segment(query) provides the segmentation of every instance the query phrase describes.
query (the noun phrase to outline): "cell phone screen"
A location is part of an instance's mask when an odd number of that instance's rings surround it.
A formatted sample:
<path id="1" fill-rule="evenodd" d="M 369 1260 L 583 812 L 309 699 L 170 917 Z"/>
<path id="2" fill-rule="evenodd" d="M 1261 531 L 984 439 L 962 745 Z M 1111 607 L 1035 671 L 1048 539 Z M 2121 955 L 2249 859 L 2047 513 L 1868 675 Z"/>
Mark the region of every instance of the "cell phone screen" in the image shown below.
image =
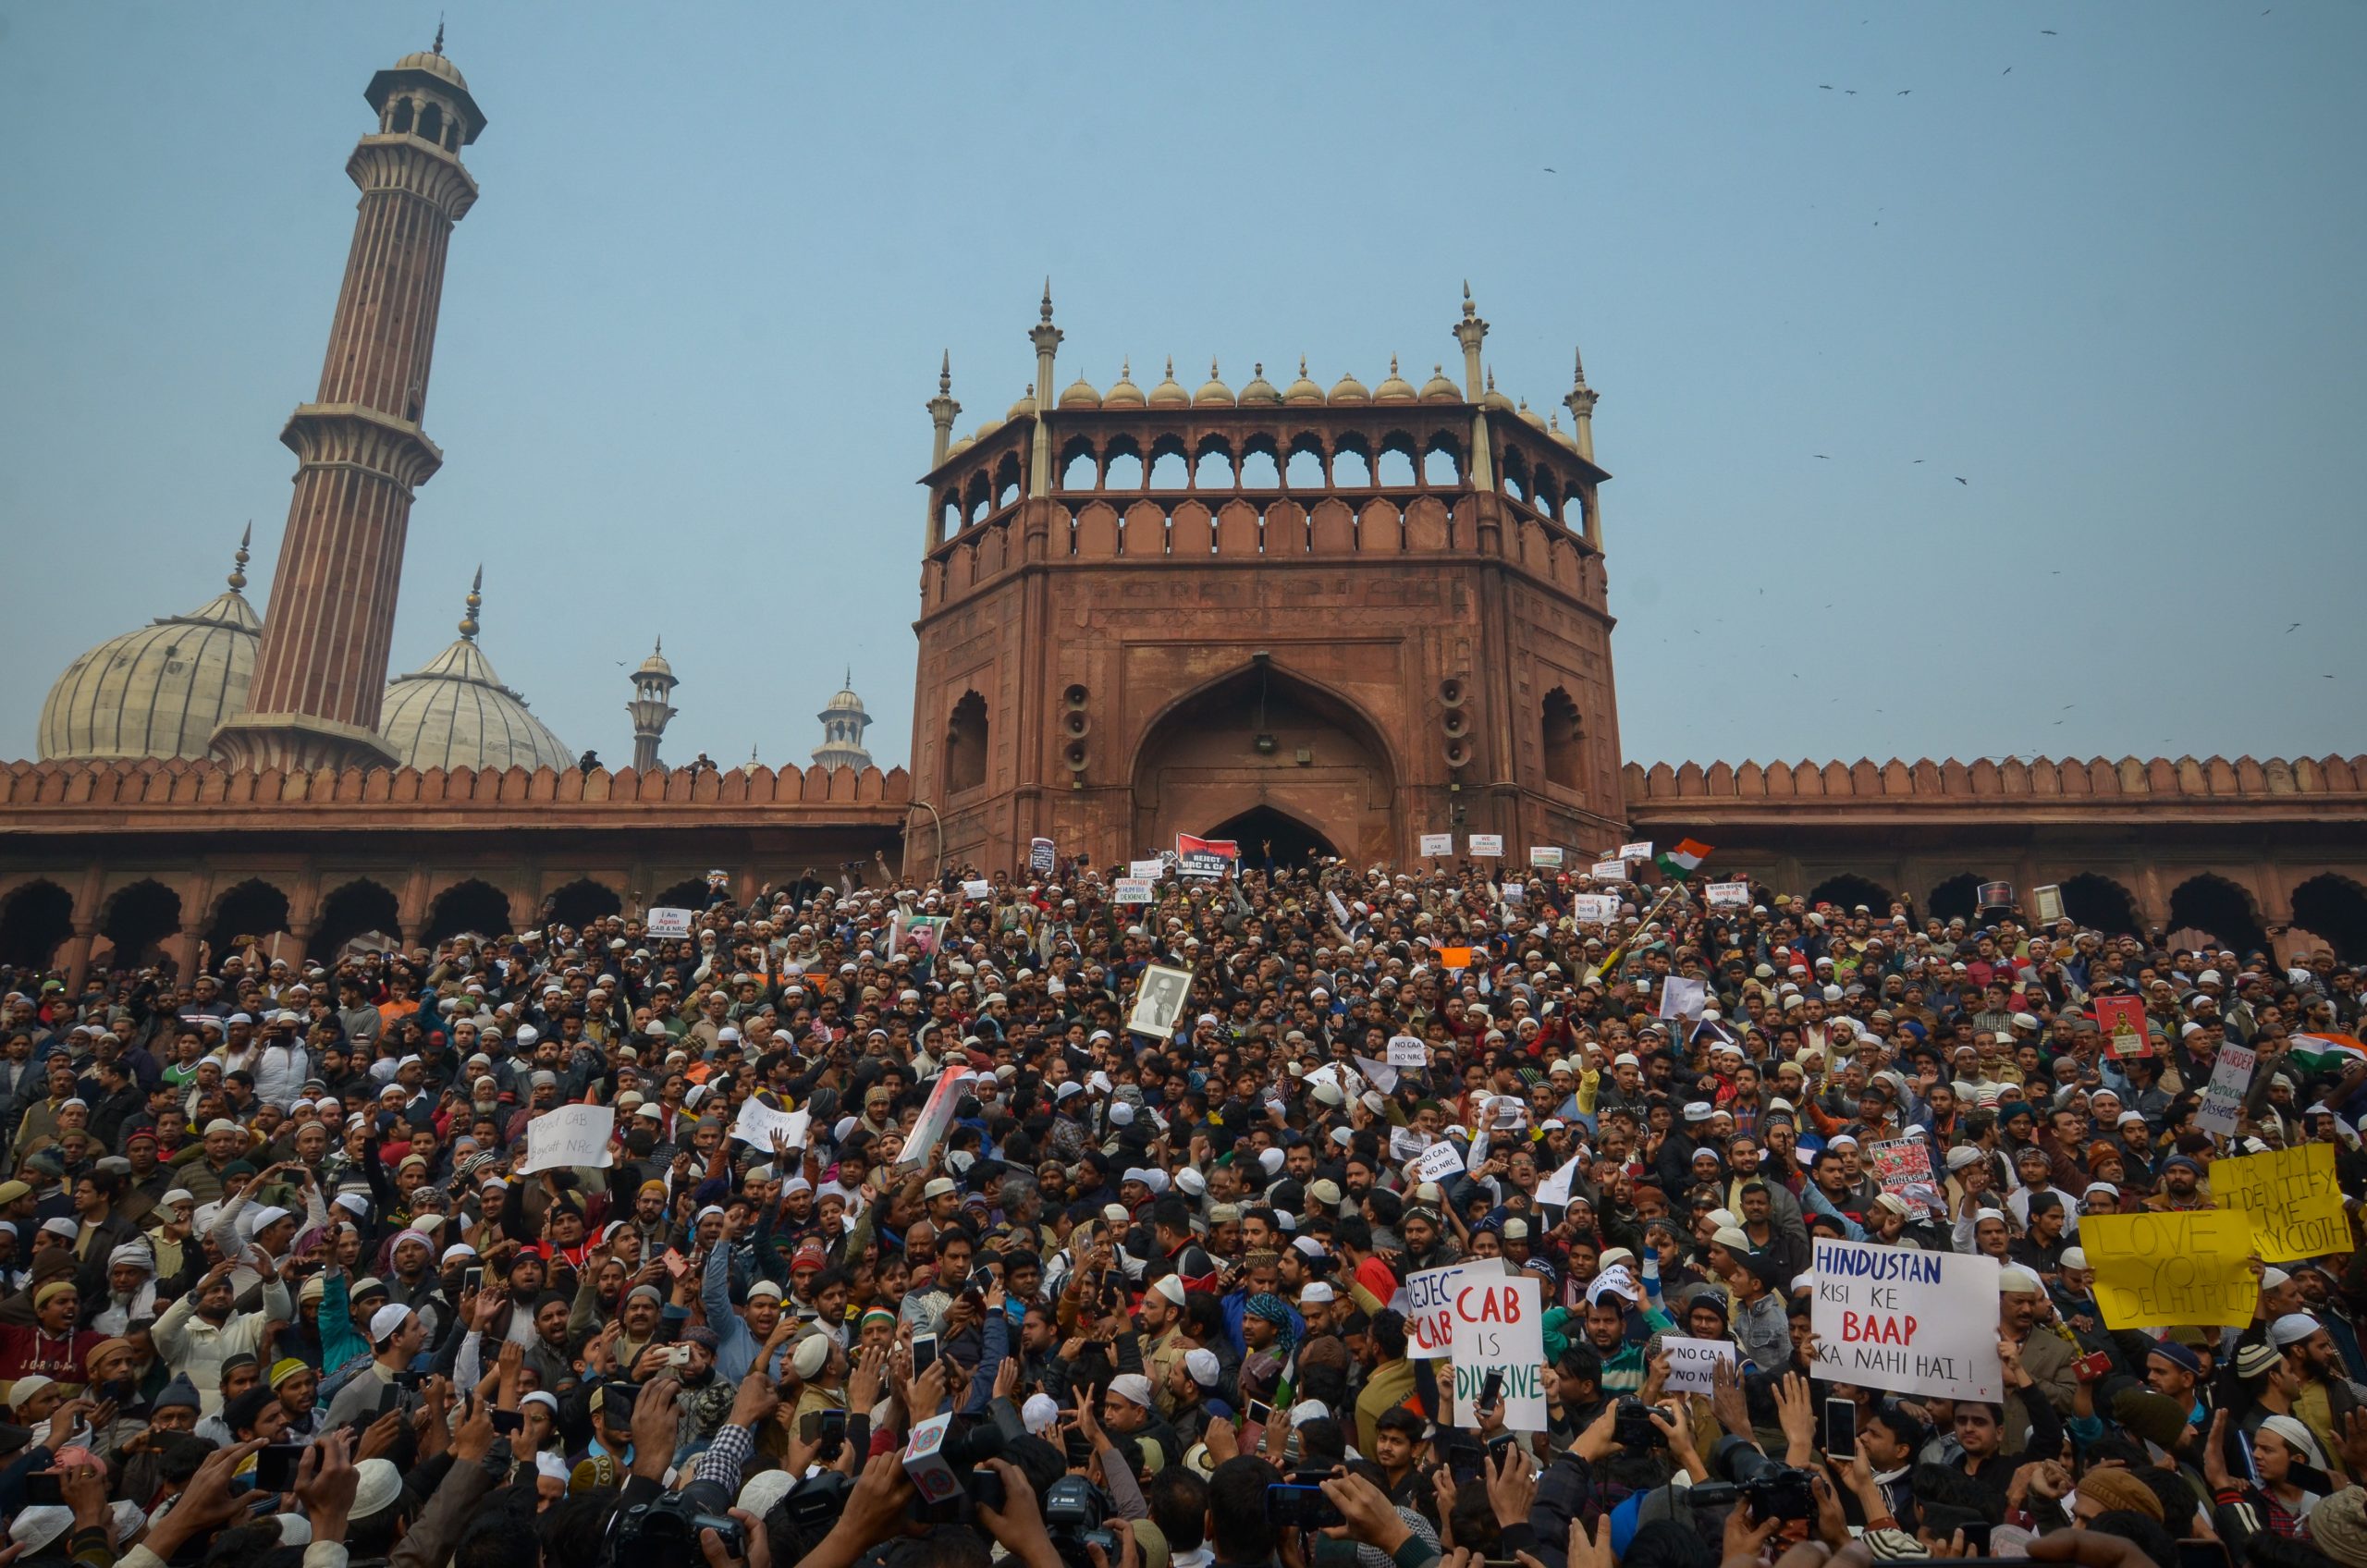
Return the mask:
<path id="1" fill-rule="evenodd" d="M 1501 1401 L 1503 1380 L 1502 1370 L 1491 1370 L 1485 1378 L 1478 1397 L 1478 1408 L 1482 1411 L 1494 1407 Z"/>
<path id="2" fill-rule="evenodd" d="M 1247 1415 L 1250 1421 L 1262 1427 L 1270 1425 L 1273 1417 L 1273 1409 L 1271 1405 L 1256 1400 L 1249 1400 L 1246 1406 Z"/>
<path id="3" fill-rule="evenodd" d="M 27 1475 L 24 1480 L 24 1497 L 28 1506 L 62 1506 L 64 1501 L 62 1491 L 62 1476 L 42 1472 Z"/>
<path id="4" fill-rule="evenodd" d="M 302 1451 L 296 1447 L 274 1445 L 263 1449 L 255 1454 L 254 1484 L 256 1490 L 274 1493 L 286 1491 L 293 1486 Z"/>
<path id="5" fill-rule="evenodd" d="M 1853 1401 L 1840 1398 L 1827 1398 L 1823 1407 L 1824 1425 L 1823 1444 L 1826 1456 L 1836 1461 L 1846 1462 L 1855 1457 L 1857 1452 L 1857 1406 Z"/>
<path id="6" fill-rule="evenodd" d="M 936 1359 L 938 1348 L 937 1335 L 916 1335 L 912 1341 L 913 1378 L 916 1379 L 926 1372 Z"/>

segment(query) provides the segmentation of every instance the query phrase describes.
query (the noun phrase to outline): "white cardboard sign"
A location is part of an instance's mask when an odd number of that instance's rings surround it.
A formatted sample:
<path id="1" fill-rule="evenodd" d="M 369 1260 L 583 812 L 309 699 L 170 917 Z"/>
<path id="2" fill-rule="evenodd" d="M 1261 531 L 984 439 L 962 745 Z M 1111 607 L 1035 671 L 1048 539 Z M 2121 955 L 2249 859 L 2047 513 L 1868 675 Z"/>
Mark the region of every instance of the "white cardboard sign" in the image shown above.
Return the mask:
<path id="1" fill-rule="evenodd" d="M 1130 876 L 1113 879 L 1113 903 L 1120 905 L 1148 905 L 1154 901 L 1156 883 L 1152 879 Z"/>
<path id="2" fill-rule="evenodd" d="M 2237 1132 L 2238 1114 L 2256 1068 L 2257 1055 L 2255 1049 L 2227 1042 L 2221 1045 L 2194 1121 L 2198 1130 L 2230 1137 Z"/>
<path id="3" fill-rule="evenodd" d="M 1626 863 L 1622 860 L 1610 860 L 1594 863 L 1589 871 L 1590 879 L 1599 882 L 1626 882 L 1629 875 Z"/>
<path id="4" fill-rule="evenodd" d="M 614 1131 L 616 1110 L 610 1106 L 568 1105 L 554 1109 L 532 1119 L 527 1124 L 527 1159 L 521 1169 L 521 1175 L 548 1170 L 612 1167 L 613 1160 L 608 1145 Z"/>
<path id="5" fill-rule="evenodd" d="M 1406 1300 L 1404 1311 L 1407 1333 L 1409 1359 L 1443 1359 L 1450 1354 L 1454 1293 L 1466 1281 L 1500 1280 L 1504 1272 L 1502 1258 L 1485 1258 L 1409 1274 L 1404 1286 Z"/>
<path id="6" fill-rule="evenodd" d="M 1387 1044 L 1387 1060 L 1391 1067 L 1426 1069 L 1429 1061 L 1427 1043 L 1418 1037 L 1406 1035 L 1399 1035 L 1392 1037 Z"/>
<path id="7" fill-rule="evenodd" d="M 784 1111 L 772 1108 L 753 1096 L 742 1106 L 729 1135 L 762 1151 L 771 1149 L 773 1133 L 779 1133 L 786 1146 L 794 1150 L 809 1147 L 810 1110 Z"/>
<path id="8" fill-rule="evenodd" d="M 1714 882 L 1706 885 L 1706 901 L 1709 908 L 1749 907 L 1751 900 L 1750 888 L 1748 882 Z"/>
<path id="9" fill-rule="evenodd" d="M 1573 895 L 1571 900 L 1571 918 L 1580 925 L 1606 925 L 1617 918 L 1621 900 L 1616 896 L 1608 894 L 1583 893 Z"/>
<path id="10" fill-rule="evenodd" d="M 1560 870 L 1564 863 L 1564 850 L 1558 846 L 1531 846 L 1528 850 L 1528 863 L 1531 867 L 1540 869 Z"/>
<path id="11" fill-rule="evenodd" d="M 1670 1370 L 1665 1385 L 1670 1390 L 1710 1394 L 1713 1389 L 1713 1368 L 1722 1362 L 1731 1367 L 1736 1361 L 1737 1346 L 1731 1340 L 1713 1340 L 1663 1335 L 1661 1341 L 1662 1351 L 1670 1356 Z"/>
<path id="12" fill-rule="evenodd" d="M 1453 1292 L 1451 1349 L 1453 1375 L 1453 1408 L 1456 1425 L 1477 1430 L 1480 1421 L 1480 1395 L 1490 1374 L 1501 1374 L 1505 1427 L 1515 1432 L 1543 1431 L 1548 1420 L 1543 1383 L 1542 1300 L 1540 1280 L 1527 1275 L 1464 1282 Z"/>
<path id="13" fill-rule="evenodd" d="M 1464 1171 L 1464 1158 L 1450 1142 L 1441 1140 L 1425 1148 L 1412 1170 L 1416 1183 L 1443 1182 Z"/>
<path id="14" fill-rule="evenodd" d="M 1128 866 L 1128 875 L 1133 877 L 1157 880 L 1166 874 L 1166 863 L 1158 857 L 1142 860 L 1130 860 Z"/>
<path id="15" fill-rule="evenodd" d="M 1998 1263 L 1993 1257 L 1853 1243 L 1821 1237 L 1815 1241 L 1812 1317 L 1819 1365 L 1829 1378 L 1859 1386 L 1994 1403 L 2002 1399 L 2004 1384 L 1998 1354 Z"/>
<path id="16" fill-rule="evenodd" d="M 1636 862 L 1648 861 L 1652 858 L 1653 841 L 1645 840 L 1624 844 L 1615 851 L 1623 862 Z"/>
<path id="17" fill-rule="evenodd" d="M 645 933 L 652 937 L 679 939 L 690 937 L 695 913 L 685 908 L 663 907 L 650 909 L 646 913 Z"/>
<path id="18" fill-rule="evenodd" d="M 1503 851 L 1503 839 L 1501 834 L 1473 834 L 1468 836 L 1468 853 L 1475 858 L 1502 858 Z"/>
<path id="19" fill-rule="evenodd" d="M 1676 975 L 1668 975 L 1663 982 L 1658 1016 L 1662 1019 L 1699 1018 L 1706 1009 L 1706 980 Z"/>
<path id="20" fill-rule="evenodd" d="M 1453 835 L 1450 833 L 1426 833 L 1419 836 L 1418 853 L 1425 857 L 1445 857 L 1453 854 Z"/>

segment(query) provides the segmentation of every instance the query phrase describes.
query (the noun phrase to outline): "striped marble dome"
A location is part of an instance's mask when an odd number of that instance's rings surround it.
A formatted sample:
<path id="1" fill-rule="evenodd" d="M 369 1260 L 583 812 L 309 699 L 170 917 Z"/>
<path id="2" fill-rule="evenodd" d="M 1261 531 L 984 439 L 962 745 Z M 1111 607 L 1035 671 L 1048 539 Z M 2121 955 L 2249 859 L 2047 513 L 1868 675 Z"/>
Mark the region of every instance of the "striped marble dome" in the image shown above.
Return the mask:
<path id="1" fill-rule="evenodd" d="M 384 697 L 379 730 L 402 765 L 421 769 L 549 767 L 562 771 L 573 766 L 577 756 L 532 712 L 519 693 L 503 685 L 476 642 L 482 580 L 481 570 L 469 595 L 460 638 L 418 670 L 391 681 Z"/>
<path id="2" fill-rule="evenodd" d="M 49 691 L 39 721 L 38 748 L 41 760 L 204 759 L 212 735 L 222 721 L 244 711 L 259 647 L 262 619 L 242 594 L 248 550 L 242 538 L 227 591 L 190 613 L 165 618 L 102 643 L 76 658 Z"/>

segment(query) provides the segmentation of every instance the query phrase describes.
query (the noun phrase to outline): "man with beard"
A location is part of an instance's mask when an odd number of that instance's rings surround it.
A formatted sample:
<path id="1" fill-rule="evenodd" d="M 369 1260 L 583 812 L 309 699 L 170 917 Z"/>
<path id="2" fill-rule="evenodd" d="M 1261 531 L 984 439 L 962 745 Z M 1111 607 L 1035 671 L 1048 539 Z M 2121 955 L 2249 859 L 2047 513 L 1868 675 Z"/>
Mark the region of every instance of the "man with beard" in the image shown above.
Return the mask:
<path id="1" fill-rule="evenodd" d="M 270 1371 L 269 1387 L 287 1415 L 282 1440 L 300 1443 L 312 1441 L 321 1431 L 321 1412 L 317 1409 L 318 1372 L 296 1358 L 284 1358 L 275 1363 Z"/>
<path id="2" fill-rule="evenodd" d="M 2357 1390 L 2345 1376 L 2338 1350 L 2326 1328 L 2311 1315 L 2295 1313 L 2276 1318 L 2269 1327 L 2268 1344 L 2283 1355 L 2286 1366 L 2301 1383 L 2293 1400 L 2293 1415 L 2315 1436 L 2324 1453 L 2341 1452 L 2341 1435 L 2348 1431 L 2361 1403 Z"/>
<path id="3" fill-rule="evenodd" d="M 2201 1168 L 2196 1161 L 2183 1154 L 2172 1156 L 2162 1163 L 2159 1175 L 2163 1190 L 2145 1200 L 2145 1207 L 2155 1211 L 2174 1212 L 2207 1209 L 2213 1207 L 2213 1200 L 2201 1191 Z"/>
<path id="4" fill-rule="evenodd" d="M 209 1415 L 221 1408 L 220 1370 L 223 1360 L 234 1354 L 256 1354 L 267 1322 L 290 1320 L 293 1310 L 286 1287 L 275 1270 L 264 1275 L 257 1309 L 244 1314 L 233 1315 L 232 1261 L 226 1259 L 211 1267 L 193 1288 L 176 1300 L 155 1322 L 151 1332 L 158 1356 L 171 1374 L 187 1377 L 199 1392 L 202 1407 Z"/>

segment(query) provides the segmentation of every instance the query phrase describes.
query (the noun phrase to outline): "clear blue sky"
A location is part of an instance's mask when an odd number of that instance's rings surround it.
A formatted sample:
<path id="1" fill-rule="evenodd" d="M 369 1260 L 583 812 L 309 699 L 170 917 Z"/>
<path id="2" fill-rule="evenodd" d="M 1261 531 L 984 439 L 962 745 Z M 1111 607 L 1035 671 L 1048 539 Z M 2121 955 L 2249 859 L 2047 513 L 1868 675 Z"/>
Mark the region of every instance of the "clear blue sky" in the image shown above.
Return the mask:
<path id="1" fill-rule="evenodd" d="M 1061 378 L 1220 362 L 1233 384 L 1306 357 L 1319 380 L 1446 361 L 1463 278 L 1476 288 L 1499 386 L 1550 408 L 1581 342 L 1595 386 L 1623 732 L 1631 759 L 2355 752 L 2366 717 L 2359 429 L 2367 414 L 2365 6 L 2336 0 L 2240 4 L 1883 6 L 562 6 L 454 0 L 448 45 L 491 119 L 468 158 L 484 195 L 454 238 L 426 424 L 448 459 L 414 508 L 394 666 L 413 669 L 450 639 L 472 568 L 486 568 L 485 651 L 570 746 L 627 757 L 626 673 L 660 632 L 682 681 L 667 754 L 802 761 L 850 661 L 883 764 L 906 757 L 929 393 L 949 347 L 965 429 L 1008 406 L 1033 374 L 1024 334 L 1048 272 L 1066 334 Z M 437 4 L 195 6 L 0 3 L 0 520 L 13 572 L 0 754 L 29 756 L 45 687 L 83 647 L 216 592 L 240 524 L 256 524 L 255 595 L 269 584 L 293 466 L 276 432 L 314 386 L 353 215 L 344 157 L 369 123 L 363 84 L 435 31 Z"/>

